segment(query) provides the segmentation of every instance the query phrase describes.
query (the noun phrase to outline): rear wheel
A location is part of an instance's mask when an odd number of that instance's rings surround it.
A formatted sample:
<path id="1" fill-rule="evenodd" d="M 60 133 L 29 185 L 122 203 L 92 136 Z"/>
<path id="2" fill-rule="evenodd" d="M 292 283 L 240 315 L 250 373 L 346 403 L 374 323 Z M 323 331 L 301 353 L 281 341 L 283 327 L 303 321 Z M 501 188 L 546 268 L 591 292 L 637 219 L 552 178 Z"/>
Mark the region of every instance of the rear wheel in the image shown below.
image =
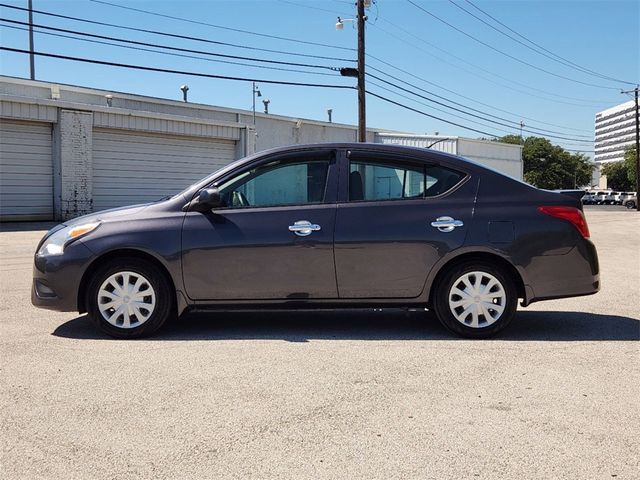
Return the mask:
<path id="1" fill-rule="evenodd" d="M 513 279 L 499 268 L 484 262 L 469 262 L 455 266 L 448 271 L 436 287 L 434 298 L 434 309 L 437 317 L 446 328 L 459 335 L 470 338 L 488 338 L 507 326 L 514 317 L 517 307 L 517 290 Z"/>
<path id="2" fill-rule="evenodd" d="M 121 258 L 105 265 L 97 270 L 91 279 L 87 291 L 86 305 L 90 317 L 100 330 L 115 338 L 138 338 L 152 334 L 174 315 L 174 294 L 165 276 L 154 264 L 135 258 Z"/>

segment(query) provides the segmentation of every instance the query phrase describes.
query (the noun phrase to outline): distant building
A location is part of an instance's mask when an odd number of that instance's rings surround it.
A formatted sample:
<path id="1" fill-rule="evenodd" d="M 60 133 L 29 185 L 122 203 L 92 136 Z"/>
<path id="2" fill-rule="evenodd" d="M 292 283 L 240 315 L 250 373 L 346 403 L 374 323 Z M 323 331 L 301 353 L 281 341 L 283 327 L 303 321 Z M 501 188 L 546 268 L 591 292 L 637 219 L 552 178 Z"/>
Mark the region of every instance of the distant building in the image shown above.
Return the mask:
<path id="1" fill-rule="evenodd" d="M 600 166 L 605 163 L 623 160 L 625 151 L 628 146 L 634 145 L 635 141 L 635 113 L 633 100 L 624 103 L 600 112 L 595 115 L 595 161 Z"/>

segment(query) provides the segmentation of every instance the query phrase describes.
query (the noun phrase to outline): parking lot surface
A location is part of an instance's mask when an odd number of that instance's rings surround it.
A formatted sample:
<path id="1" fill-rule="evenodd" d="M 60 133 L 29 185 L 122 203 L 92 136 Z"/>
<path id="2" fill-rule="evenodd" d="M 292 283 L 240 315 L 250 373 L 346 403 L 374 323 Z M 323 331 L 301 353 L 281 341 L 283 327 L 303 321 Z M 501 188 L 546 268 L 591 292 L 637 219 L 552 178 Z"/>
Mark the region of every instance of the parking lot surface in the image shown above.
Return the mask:
<path id="1" fill-rule="evenodd" d="M 521 310 L 512 325 L 494 340 L 472 341 L 451 337 L 432 316 L 414 312 L 231 313 L 187 317 L 168 326 L 153 338 L 137 341 L 114 341 L 97 333 L 85 316 L 34 309 L 29 300 L 33 252 L 46 224 L 0 224 L 0 357 L 1 449 L 0 475 L 6 479 L 45 478 L 299 479 L 346 478 L 414 479 L 507 478 L 637 478 L 640 467 L 640 301 L 640 214 L 620 208 L 586 207 L 587 217 L 600 256 L 602 289 L 598 295 L 538 303 Z"/>

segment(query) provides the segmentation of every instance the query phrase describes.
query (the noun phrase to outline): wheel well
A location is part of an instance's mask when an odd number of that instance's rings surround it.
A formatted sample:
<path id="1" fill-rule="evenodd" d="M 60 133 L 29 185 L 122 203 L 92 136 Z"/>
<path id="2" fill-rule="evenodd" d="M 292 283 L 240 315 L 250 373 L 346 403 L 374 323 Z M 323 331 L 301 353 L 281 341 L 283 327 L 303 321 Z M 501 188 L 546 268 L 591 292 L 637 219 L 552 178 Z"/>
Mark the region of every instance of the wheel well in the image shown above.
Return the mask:
<path id="1" fill-rule="evenodd" d="M 86 288 L 88 284 L 88 280 L 94 273 L 98 269 L 107 263 L 111 262 L 119 258 L 134 257 L 148 262 L 156 266 L 160 270 L 167 280 L 171 288 L 175 291 L 175 285 L 171 276 L 166 268 L 158 259 L 147 253 L 140 250 L 132 249 L 121 249 L 119 250 L 111 251 L 99 257 L 92 262 L 83 275 L 80 284 L 77 301 L 78 309 L 79 313 L 86 313 L 86 307 L 85 303 L 86 293 Z"/>
<path id="2" fill-rule="evenodd" d="M 482 252 L 471 252 L 459 256 L 452 259 L 440 268 L 436 276 L 431 284 L 429 295 L 429 304 L 433 306 L 434 285 L 437 285 L 448 270 L 462 263 L 466 263 L 474 261 L 484 261 L 497 266 L 504 271 L 504 273 L 514 280 L 516 287 L 518 298 L 525 298 L 526 294 L 523 279 L 517 270 L 510 262 L 499 256 L 494 254 Z"/>

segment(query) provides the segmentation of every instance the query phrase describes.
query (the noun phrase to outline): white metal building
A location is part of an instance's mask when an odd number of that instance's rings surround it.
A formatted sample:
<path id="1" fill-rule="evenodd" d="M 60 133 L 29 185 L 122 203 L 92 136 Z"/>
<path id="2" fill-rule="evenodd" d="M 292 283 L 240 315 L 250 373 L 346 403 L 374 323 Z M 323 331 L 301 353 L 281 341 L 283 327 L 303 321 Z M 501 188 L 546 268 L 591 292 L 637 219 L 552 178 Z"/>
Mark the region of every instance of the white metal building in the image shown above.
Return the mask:
<path id="1" fill-rule="evenodd" d="M 630 101 L 600 112 L 595 115 L 595 161 L 599 164 L 623 160 L 626 147 L 635 145 L 635 106 L 634 101 Z"/>
<path id="2" fill-rule="evenodd" d="M 356 126 L 259 113 L 254 128 L 251 111 L 198 104 L 0 76 L 0 221 L 65 219 L 108 208 L 151 201 L 176 192 L 231 161 L 268 148 L 292 144 L 356 141 Z M 522 179 L 520 147 L 479 140 L 452 138 L 453 146 L 444 142 L 433 147 L 471 158 Z M 381 130 L 369 129 L 368 142 L 398 143 L 397 138 L 415 145 L 432 137 L 393 134 Z"/>
<path id="3" fill-rule="evenodd" d="M 475 139 L 453 136 L 436 136 L 390 133 L 378 132 L 375 138 L 377 143 L 394 144 L 432 149 L 464 157 L 490 167 L 519 180 L 523 180 L 522 146 L 486 140 Z"/>

